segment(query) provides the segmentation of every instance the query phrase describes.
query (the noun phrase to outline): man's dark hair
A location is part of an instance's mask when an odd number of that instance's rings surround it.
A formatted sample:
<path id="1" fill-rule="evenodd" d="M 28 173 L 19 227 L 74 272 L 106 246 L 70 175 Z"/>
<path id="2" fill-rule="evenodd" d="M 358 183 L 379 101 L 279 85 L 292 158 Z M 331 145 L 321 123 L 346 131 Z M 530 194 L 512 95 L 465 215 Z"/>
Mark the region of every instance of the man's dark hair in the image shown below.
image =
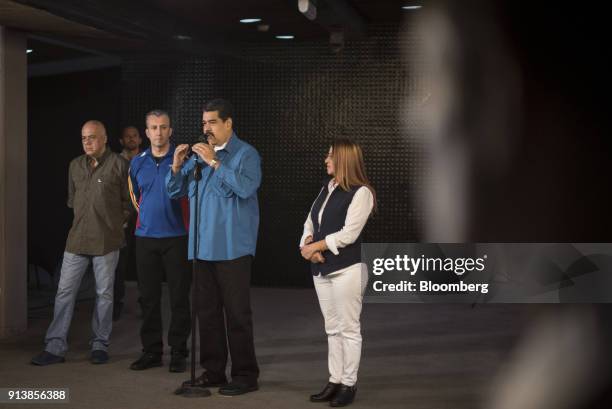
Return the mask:
<path id="1" fill-rule="evenodd" d="M 203 112 L 211 112 L 218 111 L 219 118 L 225 121 L 229 118 L 233 118 L 234 112 L 232 104 L 228 101 L 224 99 L 214 99 L 207 102 L 204 106 Z"/>
<path id="2" fill-rule="evenodd" d="M 169 113 L 167 111 L 159 109 L 155 109 L 150 111 L 145 115 L 145 125 L 147 120 L 150 116 L 160 117 L 162 116 L 166 116 L 169 118 L 170 124 L 171 122 L 171 121 Z"/>
<path id="3" fill-rule="evenodd" d="M 140 137 L 140 131 L 137 127 L 132 125 L 128 125 L 128 126 L 123 127 L 119 136 L 119 139 L 123 139 L 123 137 L 125 133 L 128 129 L 135 129 Z"/>

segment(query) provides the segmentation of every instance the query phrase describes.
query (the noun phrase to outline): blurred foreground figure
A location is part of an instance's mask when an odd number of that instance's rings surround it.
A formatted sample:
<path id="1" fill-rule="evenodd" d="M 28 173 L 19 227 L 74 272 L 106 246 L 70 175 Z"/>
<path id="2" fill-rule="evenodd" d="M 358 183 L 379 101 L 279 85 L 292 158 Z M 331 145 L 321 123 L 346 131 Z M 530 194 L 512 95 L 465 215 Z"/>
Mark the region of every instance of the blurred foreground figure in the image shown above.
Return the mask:
<path id="1" fill-rule="evenodd" d="M 506 1 L 429 1 L 410 22 L 406 34 L 419 43 L 416 58 L 406 55 L 409 72 L 417 85 L 404 100 L 403 119 L 407 129 L 417 129 L 429 163 L 424 196 L 418 205 L 427 216 L 425 238 L 429 242 L 611 242 L 612 228 L 610 213 L 612 202 L 605 192 L 612 176 L 607 162 L 610 149 L 610 121 L 603 95 L 609 74 L 602 63 L 606 47 L 602 12 L 591 8 L 564 8 L 554 2 L 539 2 L 535 5 Z M 492 386 L 486 408 L 582 409 L 610 407 L 608 390 L 612 389 L 609 348 L 612 343 L 610 325 L 611 311 L 605 304 L 548 305 L 533 323 Z M 610 271 L 609 260 L 601 259 L 600 270 Z M 413 140 L 418 136 L 405 132 Z"/>

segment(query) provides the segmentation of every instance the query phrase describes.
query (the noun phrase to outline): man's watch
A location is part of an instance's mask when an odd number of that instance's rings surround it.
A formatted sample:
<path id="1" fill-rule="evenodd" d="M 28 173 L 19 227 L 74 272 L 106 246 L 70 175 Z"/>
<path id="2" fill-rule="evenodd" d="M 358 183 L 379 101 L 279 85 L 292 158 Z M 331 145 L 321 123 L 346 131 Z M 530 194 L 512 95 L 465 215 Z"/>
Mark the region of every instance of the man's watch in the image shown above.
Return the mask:
<path id="1" fill-rule="evenodd" d="M 215 158 L 213 158 L 209 164 L 209 166 L 214 168 L 215 166 L 218 162 L 219 161 Z"/>

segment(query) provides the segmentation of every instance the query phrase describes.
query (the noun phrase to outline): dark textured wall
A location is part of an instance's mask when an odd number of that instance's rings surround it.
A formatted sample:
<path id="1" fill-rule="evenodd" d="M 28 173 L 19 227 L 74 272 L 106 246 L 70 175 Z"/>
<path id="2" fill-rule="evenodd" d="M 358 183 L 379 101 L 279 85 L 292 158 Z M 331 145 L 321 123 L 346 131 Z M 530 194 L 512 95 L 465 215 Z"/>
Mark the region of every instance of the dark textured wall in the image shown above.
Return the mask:
<path id="1" fill-rule="evenodd" d="M 333 136 L 349 135 L 363 144 L 370 176 L 378 192 L 379 212 L 365 229 L 366 241 L 409 241 L 421 239 L 424 215 L 414 209 L 413 199 L 420 198 L 427 172 L 421 142 L 429 136 L 418 126 L 424 121 L 416 104 L 423 101 L 423 78 L 406 73 L 403 62 L 427 67 L 427 57 L 418 54 L 418 38 L 398 35 L 398 27 L 375 26 L 364 40 L 348 42 L 342 53 L 332 54 L 326 44 L 277 42 L 234 53 L 233 57 L 178 59 L 163 55 L 126 60 L 122 68 L 29 79 L 28 237 L 31 262 L 52 268 L 58 262 L 72 217 L 65 205 L 67 167 L 70 159 L 81 153 L 79 130 L 85 119 L 96 118 L 105 121 L 115 150 L 120 126 L 134 124 L 143 129 L 145 112 L 156 107 L 168 109 L 173 116 L 176 140 L 193 142 L 200 133 L 201 104 L 214 97 L 226 97 L 236 104 L 236 129 L 240 136 L 257 147 L 263 158 L 264 181 L 259 193 L 262 219 L 254 282 L 261 285 L 311 285 L 308 269 L 296 250 L 302 223 L 324 176 L 323 158 Z M 462 142 L 474 160 L 470 169 L 473 182 L 468 192 L 471 229 L 465 241 L 609 242 L 611 229 L 609 184 L 610 118 L 605 100 L 608 82 L 607 65 L 599 62 L 609 50 L 602 45 L 606 24 L 593 24 L 606 16 L 593 10 L 569 11 L 548 21 L 549 6 L 533 7 L 527 15 L 517 2 L 481 2 L 479 7 L 464 8 L 456 2 L 446 2 L 453 43 L 461 46 L 457 61 L 443 59 L 444 72 L 457 81 L 454 98 L 446 119 L 453 127 L 437 141 L 439 147 L 455 147 Z M 511 129 L 490 118 L 489 96 L 504 91 L 503 70 L 493 69 L 489 63 L 500 49 L 509 53 L 520 80 L 521 105 L 507 115 L 515 120 Z M 496 155 L 488 148 L 495 139 L 513 148 Z M 506 158 L 503 172 L 490 170 L 499 156 Z M 494 26 L 499 38 L 487 33 Z M 580 22 L 579 29 L 567 29 Z M 440 84 L 449 87 L 447 77 Z"/>
<path id="2" fill-rule="evenodd" d="M 412 198 L 420 187 L 421 165 L 419 150 L 402 136 L 399 112 L 403 98 L 414 84 L 403 68 L 399 47 L 411 47 L 411 38 L 398 35 L 398 26 L 371 27 L 366 39 L 347 43 L 342 52 L 333 55 L 326 44 L 292 43 L 276 43 L 243 52 L 235 57 L 189 59 L 181 61 L 135 60 L 124 63 L 122 78 L 122 123 L 143 127 L 145 113 L 152 108 L 166 109 L 171 113 L 176 142 L 194 142 L 201 131 L 201 106 L 208 99 L 222 97 L 231 100 L 236 110 L 234 121 L 236 134 L 256 147 L 262 156 L 263 182 L 259 192 L 261 215 L 258 250 L 253 281 L 260 285 L 310 285 L 311 281 L 306 263 L 301 259 L 297 247 L 306 215 L 325 177 L 323 161 L 332 139 L 338 136 L 349 136 L 363 145 L 369 176 L 378 193 L 379 211 L 366 227 L 365 241 L 410 241 L 418 239 L 421 217 L 413 208 Z"/>

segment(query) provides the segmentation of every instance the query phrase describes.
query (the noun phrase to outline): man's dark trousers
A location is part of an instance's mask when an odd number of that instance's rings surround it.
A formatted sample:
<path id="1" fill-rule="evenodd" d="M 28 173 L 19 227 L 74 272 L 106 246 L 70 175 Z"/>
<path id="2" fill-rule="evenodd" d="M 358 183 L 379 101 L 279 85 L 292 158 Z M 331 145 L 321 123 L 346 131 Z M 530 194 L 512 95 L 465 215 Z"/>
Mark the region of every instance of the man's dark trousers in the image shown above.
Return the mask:
<path id="1" fill-rule="evenodd" d="M 252 256 L 248 255 L 236 259 L 224 261 L 197 261 L 197 302 L 199 325 L 200 361 L 211 381 L 224 381 L 228 354 L 228 344 L 232 364 L 231 371 L 232 381 L 256 386 L 259 372 L 254 349 L 252 315 L 250 304 L 250 287 Z"/>
<path id="2" fill-rule="evenodd" d="M 119 261 L 116 269 L 114 285 L 114 301 L 115 309 L 122 308 L 125 294 L 125 280 L 131 278 L 133 279 L 137 277 L 129 277 L 131 274 L 136 275 L 136 271 L 134 233 L 136 222 L 136 216 L 133 212 L 128 219 L 127 226 L 124 230 L 126 245 L 120 249 Z"/>
<path id="3" fill-rule="evenodd" d="M 162 282 L 165 273 L 168 288 L 171 310 L 171 320 L 168 333 L 168 343 L 174 351 L 187 352 L 187 340 L 190 334 L 190 305 L 189 292 L 191 281 L 191 268 L 187 258 L 187 236 L 167 238 L 152 238 L 136 237 L 136 256 L 139 288 L 143 313 L 143 322 L 140 334 L 144 351 L 161 355 L 163 351 L 163 331 L 161 310 Z"/>

